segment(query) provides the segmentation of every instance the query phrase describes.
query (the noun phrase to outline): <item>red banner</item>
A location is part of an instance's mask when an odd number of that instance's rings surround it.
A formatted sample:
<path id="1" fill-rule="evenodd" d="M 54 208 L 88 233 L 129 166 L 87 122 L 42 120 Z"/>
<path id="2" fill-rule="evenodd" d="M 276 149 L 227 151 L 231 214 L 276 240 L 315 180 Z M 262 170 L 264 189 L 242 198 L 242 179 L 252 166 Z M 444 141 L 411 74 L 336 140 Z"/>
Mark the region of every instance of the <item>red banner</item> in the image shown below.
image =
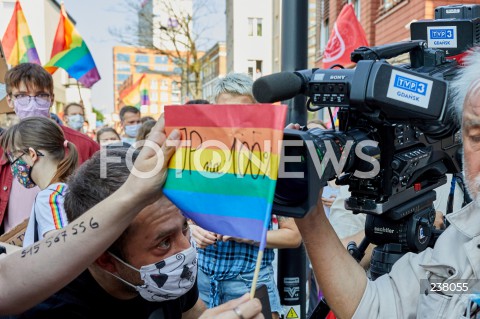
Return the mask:
<path id="1" fill-rule="evenodd" d="M 328 68 L 335 64 L 339 64 L 345 67 L 353 65 L 350 59 L 350 55 L 353 50 L 361 46 L 368 46 L 368 44 L 365 33 L 355 14 L 353 4 L 346 4 L 343 8 L 336 20 L 324 53 L 323 64 L 324 69 Z"/>

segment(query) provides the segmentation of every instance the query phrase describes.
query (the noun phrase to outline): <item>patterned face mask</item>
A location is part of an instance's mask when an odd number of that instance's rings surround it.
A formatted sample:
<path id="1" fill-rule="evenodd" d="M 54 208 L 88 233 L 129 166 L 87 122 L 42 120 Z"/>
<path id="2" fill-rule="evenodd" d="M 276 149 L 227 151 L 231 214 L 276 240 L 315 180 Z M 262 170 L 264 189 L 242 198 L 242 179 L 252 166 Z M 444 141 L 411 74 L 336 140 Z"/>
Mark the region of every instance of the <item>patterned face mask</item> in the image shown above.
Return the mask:
<path id="1" fill-rule="evenodd" d="M 11 164 L 11 167 L 12 175 L 16 177 L 19 183 L 27 189 L 32 188 L 36 186 L 36 184 L 31 178 L 31 172 L 33 168 L 33 166 L 29 166 L 26 162 L 19 157 Z"/>
<path id="2" fill-rule="evenodd" d="M 111 274 L 126 284 L 136 289 L 144 299 L 148 301 L 159 302 L 176 299 L 185 294 L 194 286 L 197 273 L 197 265 L 196 248 L 192 242 L 191 247 L 154 264 L 142 266 L 139 270 L 112 254 L 113 257 L 126 266 L 140 273 L 141 278 L 145 284 L 136 286 L 128 282 L 114 274 Z"/>

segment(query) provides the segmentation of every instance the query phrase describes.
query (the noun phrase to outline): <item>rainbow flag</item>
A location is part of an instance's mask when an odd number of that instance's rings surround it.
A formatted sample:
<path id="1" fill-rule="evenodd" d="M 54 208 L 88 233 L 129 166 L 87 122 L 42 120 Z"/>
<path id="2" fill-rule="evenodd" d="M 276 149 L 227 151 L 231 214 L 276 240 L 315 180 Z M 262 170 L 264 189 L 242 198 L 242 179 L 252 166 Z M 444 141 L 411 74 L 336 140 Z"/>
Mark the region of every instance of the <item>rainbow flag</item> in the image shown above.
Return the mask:
<path id="1" fill-rule="evenodd" d="M 142 83 L 140 90 L 140 103 L 142 106 L 145 105 L 150 105 L 149 95 L 147 85 L 146 87 L 146 82 L 145 79 Z"/>
<path id="2" fill-rule="evenodd" d="M 8 64 L 15 66 L 21 63 L 28 63 L 26 62 L 41 64 L 35 45 L 19 1 L 17 0 L 15 4 L 15 7 L 10 21 L 3 37 L 2 44 L 6 59 Z"/>
<path id="3" fill-rule="evenodd" d="M 264 248 L 271 212 L 277 177 L 280 154 L 280 147 L 279 143 L 282 139 L 287 106 L 259 104 L 255 105 L 211 105 L 165 106 L 166 133 L 178 128 L 182 135 L 182 143 L 169 163 L 167 179 L 163 192 L 187 217 L 201 227 L 216 233 L 241 238 L 252 239 L 261 242 L 260 249 Z"/>
<path id="4" fill-rule="evenodd" d="M 84 86 L 88 88 L 98 81 L 100 77 L 92 56 L 86 44 L 74 27 L 73 23 L 69 19 L 62 2 L 59 24 L 56 31 L 51 56 L 51 60 L 44 66 L 47 71 L 52 74 L 59 68 L 63 68 L 72 78 L 74 78 Z"/>
<path id="5" fill-rule="evenodd" d="M 340 127 L 339 126 L 339 122 L 338 115 L 339 108 L 337 107 L 336 107 L 335 108 L 332 115 L 333 115 L 333 122 L 336 128 Z M 325 112 L 327 121 L 325 121 L 325 126 L 329 129 L 333 128 L 331 120 L 328 112 Z"/>
<path id="6" fill-rule="evenodd" d="M 120 98 L 124 104 L 129 105 L 140 107 L 142 105 L 149 105 L 150 103 L 147 86 L 147 82 L 146 75 L 144 74 L 129 87 L 120 93 Z"/>

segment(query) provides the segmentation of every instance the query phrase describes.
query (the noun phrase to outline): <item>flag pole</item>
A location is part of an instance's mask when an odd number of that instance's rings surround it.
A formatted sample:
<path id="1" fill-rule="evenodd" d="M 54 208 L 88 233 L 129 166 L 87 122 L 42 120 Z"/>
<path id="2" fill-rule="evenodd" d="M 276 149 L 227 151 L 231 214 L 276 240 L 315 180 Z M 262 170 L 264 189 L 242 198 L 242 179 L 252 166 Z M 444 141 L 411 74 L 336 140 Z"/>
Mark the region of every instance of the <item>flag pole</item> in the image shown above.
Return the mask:
<path id="1" fill-rule="evenodd" d="M 258 253 L 256 263 L 252 284 L 250 292 L 250 299 L 254 299 L 258 279 L 260 268 L 267 242 L 267 234 L 270 222 L 270 218 L 266 220 L 263 229 Z"/>
<path id="2" fill-rule="evenodd" d="M 84 104 L 81 93 L 80 85 L 78 81 L 76 81 L 78 91 L 79 95 L 79 97 L 80 101 L 79 101 L 82 106 L 84 106 Z"/>
<path id="3" fill-rule="evenodd" d="M 257 283 L 260 269 L 262 259 L 263 259 L 264 250 L 259 250 L 258 253 L 256 263 L 256 265 L 253 278 L 252 285 L 250 293 L 250 299 L 253 299 L 255 294 L 256 288 Z"/>

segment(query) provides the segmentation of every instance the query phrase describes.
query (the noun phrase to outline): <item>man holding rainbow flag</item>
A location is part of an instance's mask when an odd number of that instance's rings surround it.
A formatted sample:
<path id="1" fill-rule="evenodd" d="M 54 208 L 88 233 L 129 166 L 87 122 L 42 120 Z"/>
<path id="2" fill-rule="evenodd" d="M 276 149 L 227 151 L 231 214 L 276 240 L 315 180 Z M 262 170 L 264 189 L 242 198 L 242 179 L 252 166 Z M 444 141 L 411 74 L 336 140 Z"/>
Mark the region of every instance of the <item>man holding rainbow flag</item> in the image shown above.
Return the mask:
<path id="1" fill-rule="evenodd" d="M 253 82 L 248 75 L 233 73 L 219 80 L 214 88 L 215 102 L 222 105 L 167 106 L 165 110 L 167 131 L 179 127 L 186 144 L 178 149 L 170 163 L 164 192 L 193 223 L 191 228 L 198 247 L 198 282 L 201 299 L 211 308 L 241 296 L 250 290 L 252 296 L 258 284 L 266 285 L 271 307 L 271 316 L 276 319 L 283 311 L 275 282 L 272 264 L 274 257 L 273 248 L 291 248 L 300 246 L 301 236 L 292 218 L 279 218 L 279 230 L 272 230 L 270 221 L 273 198 L 276 182 L 280 152 L 279 142 L 282 138 L 286 111 L 286 106 L 270 105 L 256 105 L 252 93 Z"/>

